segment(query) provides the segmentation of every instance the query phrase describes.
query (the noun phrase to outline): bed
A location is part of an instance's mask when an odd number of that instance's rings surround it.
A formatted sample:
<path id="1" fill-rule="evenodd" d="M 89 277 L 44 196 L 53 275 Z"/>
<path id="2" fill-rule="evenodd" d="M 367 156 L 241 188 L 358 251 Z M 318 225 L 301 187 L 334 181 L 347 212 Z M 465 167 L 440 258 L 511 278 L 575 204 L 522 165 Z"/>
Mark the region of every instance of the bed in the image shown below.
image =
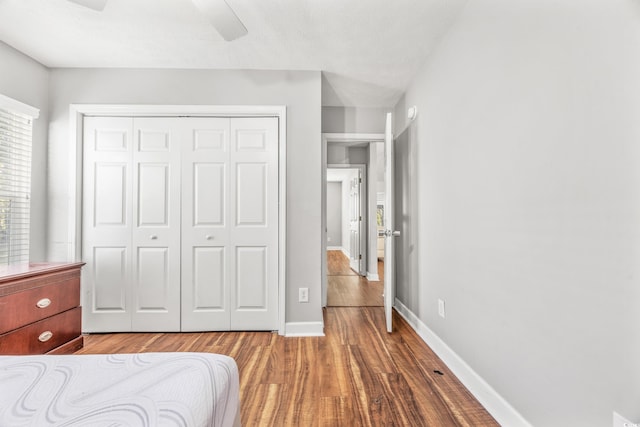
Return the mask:
<path id="1" fill-rule="evenodd" d="M 231 357 L 206 353 L 142 353 L 136 354 L 87 355 L 0 356 L 0 426 L 79 426 L 104 427 L 127 426 L 207 426 L 224 427 L 239 426 L 239 379 L 237 365 Z"/>

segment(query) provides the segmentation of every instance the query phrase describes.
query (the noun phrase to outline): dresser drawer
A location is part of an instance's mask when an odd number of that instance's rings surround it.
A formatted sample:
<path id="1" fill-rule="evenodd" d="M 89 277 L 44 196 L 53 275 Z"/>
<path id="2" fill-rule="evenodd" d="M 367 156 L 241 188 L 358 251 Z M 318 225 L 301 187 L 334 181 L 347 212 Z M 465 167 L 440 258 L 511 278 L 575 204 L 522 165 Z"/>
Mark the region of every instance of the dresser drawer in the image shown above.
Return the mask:
<path id="1" fill-rule="evenodd" d="M 1 334 L 78 306 L 80 302 L 80 279 L 79 275 L 72 276 L 66 275 L 56 282 L 0 297 L 0 333 Z"/>
<path id="2" fill-rule="evenodd" d="M 18 329 L 0 336 L 0 354 L 43 354 L 59 346 L 80 336 L 81 330 L 81 307 L 75 308 Z"/>

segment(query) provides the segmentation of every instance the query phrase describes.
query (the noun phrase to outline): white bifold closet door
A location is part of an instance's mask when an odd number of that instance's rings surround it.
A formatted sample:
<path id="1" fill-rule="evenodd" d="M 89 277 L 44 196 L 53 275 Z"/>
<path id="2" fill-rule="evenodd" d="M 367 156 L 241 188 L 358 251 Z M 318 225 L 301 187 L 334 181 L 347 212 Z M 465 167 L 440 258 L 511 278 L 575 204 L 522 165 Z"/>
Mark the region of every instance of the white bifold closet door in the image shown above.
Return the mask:
<path id="1" fill-rule="evenodd" d="M 230 330 L 277 330 L 278 250 L 278 123 L 276 118 L 129 118 L 87 117 L 84 122 L 83 169 L 83 259 L 87 264 L 83 270 L 83 331 L 88 332 Z"/>
<path id="2" fill-rule="evenodd" d="M 192 130 L 190 140 L 183 148 L 182 189 L 183 198 L 182 225 L 182 331 L 215 330 L 277 330 L 278 248 L 278 121 L 274 118 L 195 118 L 190 120 Z"/>

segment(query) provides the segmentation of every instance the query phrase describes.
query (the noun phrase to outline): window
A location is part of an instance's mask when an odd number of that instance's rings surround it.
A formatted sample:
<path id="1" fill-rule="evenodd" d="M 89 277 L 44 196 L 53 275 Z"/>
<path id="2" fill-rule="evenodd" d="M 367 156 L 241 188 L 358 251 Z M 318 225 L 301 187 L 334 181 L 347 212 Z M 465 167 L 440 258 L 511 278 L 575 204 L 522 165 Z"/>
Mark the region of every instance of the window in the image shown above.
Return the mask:
<path id="1" fill-rule="evenodd" d="M 29 261 L 30 197 L 32 135 L 32 120 L 38 116 L 38 110 L 7 97 L 0 95 L 0 265 L 14 264 Z"/>

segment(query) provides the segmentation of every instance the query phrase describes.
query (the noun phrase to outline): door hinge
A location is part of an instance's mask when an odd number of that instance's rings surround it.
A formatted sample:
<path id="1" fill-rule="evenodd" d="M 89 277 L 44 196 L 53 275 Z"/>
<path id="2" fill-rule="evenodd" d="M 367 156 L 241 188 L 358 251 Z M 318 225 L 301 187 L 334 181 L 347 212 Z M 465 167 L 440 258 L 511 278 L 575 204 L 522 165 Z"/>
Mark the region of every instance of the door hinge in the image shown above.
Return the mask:
<path id="1" fill-rule="evenodd" d="M 362 216 L 359 216 L 359 221 L 362 221 Z"/>
<path id="2" fill-rule="evenodd" d="M 362 254 L 359 254 L 359 260 L 362 260 Z"/>

